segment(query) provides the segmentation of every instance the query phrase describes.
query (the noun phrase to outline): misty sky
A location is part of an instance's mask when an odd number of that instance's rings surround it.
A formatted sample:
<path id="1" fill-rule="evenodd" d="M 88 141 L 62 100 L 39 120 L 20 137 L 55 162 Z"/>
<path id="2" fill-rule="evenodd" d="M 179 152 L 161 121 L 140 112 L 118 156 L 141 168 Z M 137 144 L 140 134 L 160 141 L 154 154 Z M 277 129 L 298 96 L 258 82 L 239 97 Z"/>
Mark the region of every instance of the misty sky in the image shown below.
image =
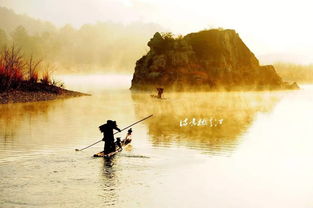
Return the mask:
<path id="1" fill-rule="evenodd" d="M 311 21 L 313 20 L 313 3 L 309 0 L 296 0 L 296 1 L 284 0 L 210 0 L 98 0 L 0 0 L 0 6 L 11 8 L 17 13 L 22 14 L 27 14 L 32 17 L 50 21 L 59 26 L 66 24 L 71 24 L 77 27 L 86 23 L 94 23 L 98 21 L 110 21 L 126 23 L 137 21 L 157 23 L 175 33 L 185 34 L 191 32 L 213 27 L 219 27 L 235 29 L 240 35 L 243 40 L 254 53 L 262 60 L 278 59 L 300 63 L 313 63 L 313 29 Z"/>

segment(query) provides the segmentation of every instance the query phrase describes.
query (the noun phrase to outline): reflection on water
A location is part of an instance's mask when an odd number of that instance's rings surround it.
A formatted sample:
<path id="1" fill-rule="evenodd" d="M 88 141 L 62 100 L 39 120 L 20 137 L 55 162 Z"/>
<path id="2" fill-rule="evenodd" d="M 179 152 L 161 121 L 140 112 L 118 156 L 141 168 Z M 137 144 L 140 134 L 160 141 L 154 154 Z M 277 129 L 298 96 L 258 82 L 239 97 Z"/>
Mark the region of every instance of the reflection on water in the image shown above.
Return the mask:
<path id="1" fill-rule="evenodd" d="M 312 86 L 305 86 L 304 90 L 288 92 L 176 93 L 166 93 L 164 100 L 153 99 L 146 93 L 132 93 L 126 89 L 107 89 L 98 82 L 96 88 L 86 88 L 84 92 L 91 92 L 94 96 L 35 103 L 0 105 L 0 207 L 30 208 L 35 207 L 136 207 L 140 208 L 179 207 L 219 207 L 223 208 L 276 207 L 304 208 L 312 206 L 313 183 L 312 179 L 313 169 L 311 163 L 313 156 L 312 146 L 313 90 Z M 111 159 L 92 158 L 93 154 L 102 150 L 102 143 L 80 152 L 75 152 L 74 148 L 82 148 L 102 138 L 97 126 L 109 119 L 116 120 L 120 128 L 124 127 L 153 113 L 153 117 L 133 127 L 133 144 Z M 205 125 L 201 126 L 180 126 L 180 121 L 187 119 L 224 119 L 220 126 Z M 80 76 L 78 85 L 74 82 L 64 85 L 78 88 L 89 85 Z M 122 132 L 118 136 L 124 137 L 126 133 Z"/>
<path id="2" fill-rule="evenodd" d="M 135 103 L 135 111 L 140 118 L 153 112 L 154 118 L 147 121 L 148 128 L 154 145 L 168 145 L 173 143 L 190 147 L 198 147 L 212 153 L 220 151 L 228 152 L 236 146 L 238 137 L 246 131 L 252 124 L 258 112 L 269 113 L 280 99 L 281 95 L 277 93 L 255 92 L 250 92 L 214 93 L 171 93 L 167 94 L 168 99 L 162 100 L 151 98 L 146 94 L 138 93 L 133 93 L 132 98 Z M 206 122 L 201 124 L 201 120 Z"/>
<path id="3" fill-rule="evenodd" d="M 103 193 L 104 200 L 104 204 L 102 205 L 108 206 L 112 206 L 116 204 L 118 200 L 119 195 L 118 192 L 119 186 L 118 181 L 119 183 L 117 172 L 114 166 L 117 158 L 116 157 L 112 157 L 114 158 L 103 159 L 103 185 L 104 195 Z"/>
<path id="4" fill-rule="evenodd" d="M 121 100 L 129 100 L 129 93 L 125 90 L 112 92 L 106 91 L 102 92 L 91 97 L 84 97 L 74 98 L 44 102 L 15 104 L 0 105 L 0 151 L 0 161 L 22 157 L 28 157 L 29 153 L 33 154 L 36 152 L 39 154 L 48 153 L 53 149 L 62 149 L 66 148 L 71 149 L 86 145 L 102 138 L 98 126 L 110 119 L 118 120 L 120 126 L 126 126 L 129 122 L 134 120 L 132 107 L 131 103 L 122 103 L 118 106 Z M 120 110 L 120 106 L 127 110 L 124 112 Z"/>
<path id="5" fill-rule="evenodd" d="M 13 104 L 1 105 L 0 108 L 1 115 L 0 118 L 0 124 L 3 128 L 3 136 L 5 144 L 12 143 L 13 138 L 17 138 L 28 134 L 26 133 L 32 130 L 28 129 L 22 128 L 26 126 L 31 127 L 35 119 L 36 121 L 38 116 L 48 120 L 47 115 L 49 111 L 53 111 L 54 102 L 52 101 L 50 102 L 40 102 L 35 104 L 31 103 L 21 104 Z M 22 129 L 23 131 L 19 131 Z"/>
<path id="6" fill-rule="evenodd" d="M 241 134 L 245 133 L 252 124 L 257 114 L 271 111 L 282 95 L 278 93 L 252 92 L 244 93 L 240 92 L 228 93 L 167 93 L 167 99 L 159 100 L 151 97 L 145 93 L 132 93 L 125 91 L 104 91 L 96 92 L 94 96 L 46 102 L 0 105 L 1 114 L 0 123 L 2 127 L 1 132 L 3 145 L 0 149 L 7 150 L 29 149 L 41 149 L 45 147 L 63 147 L 72 143 L 79 144 L 79 140 L 89 138 L 91 142 L 97 138 L 102 137 L 97 127 L 108 119 L 116 119 L 121 127 L 127 126 L 132 122 L 151 114 L 155 115 L 139 125 L 146 125 L 153 146 L 161 146 L 174 144 L 194 148 L 199 148 L 209 153 L 215 154 L 219 152 L 229 153 L 236 145 Z M 180 126 L 185 119 L 189 119 L 188 122 L 193 120 L 206 120 L 207 124 L 198 126 L 189 123 L 185 126 Z"/>

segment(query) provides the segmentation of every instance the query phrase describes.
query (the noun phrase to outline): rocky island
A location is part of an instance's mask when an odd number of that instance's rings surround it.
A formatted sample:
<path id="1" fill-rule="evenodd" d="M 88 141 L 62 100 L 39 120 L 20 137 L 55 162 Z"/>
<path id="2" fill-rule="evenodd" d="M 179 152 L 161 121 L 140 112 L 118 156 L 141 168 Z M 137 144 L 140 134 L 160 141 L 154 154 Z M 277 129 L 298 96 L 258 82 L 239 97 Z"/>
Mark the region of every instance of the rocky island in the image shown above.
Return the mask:
<path id="1" fill-rule="evenodd" d="M 153 90 L 157 87 L 162 87 L 168 90 L 183 91 L 190 90 L 194 91 L 203 90 L 268 90 L 299 89 L 297 83 L 290 83 L 284 82 L 276 72 L 272 65 L 261 66 L 258 60 L 241 39 L 235 30 L 225 29 L 211 29 L 189 34 L 185 36 L 174 37 L 171 33 L 160 34 L 157 31 L 148 43 L 150 49 L 149 52 L 137 61 L 132 81 L 131 90 Z"/>

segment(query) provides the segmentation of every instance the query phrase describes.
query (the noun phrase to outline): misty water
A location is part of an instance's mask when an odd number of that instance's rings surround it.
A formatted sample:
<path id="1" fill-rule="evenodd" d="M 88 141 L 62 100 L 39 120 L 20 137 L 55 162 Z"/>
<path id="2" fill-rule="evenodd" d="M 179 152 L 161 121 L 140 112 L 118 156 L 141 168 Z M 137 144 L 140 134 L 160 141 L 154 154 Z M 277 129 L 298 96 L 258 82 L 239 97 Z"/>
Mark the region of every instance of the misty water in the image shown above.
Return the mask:
<path id="1" fill-rule="evenodd" d="M 240 208 L 245 207 L 277 207 L 304 208 L 313 206 L 313 166 L 311 162 L 313 158 L 313 133 L 312 129 L 313 107 L 313 85 L 301 86 L 302 90 L 294 91 L 262 92 L 233 92 L 165 93 L 165 99 L 160 100 L 151 97 L 149 93 L 132 93 L 128 90 L 131 77 L 114 75 L 106 76 L 62 76 L 67 88 L 91 93 L 91 96 L 44 102 L 0 105 L 0 207 L 127 207 L 131 208 L 198 207 Z M 102 138 L 98 126 L 110 119 L 116 120 L 120 128 L 124 127 L 153 113 L 153 117 L 133 127 L 133 142 L 113 159 L 93 158 L 92 155 L 103 149 L 103 142 L 81 152 L 76 152 L 75 148 L 82 148 Z M 117 135 L 124 138 L 126 131 Z"/>

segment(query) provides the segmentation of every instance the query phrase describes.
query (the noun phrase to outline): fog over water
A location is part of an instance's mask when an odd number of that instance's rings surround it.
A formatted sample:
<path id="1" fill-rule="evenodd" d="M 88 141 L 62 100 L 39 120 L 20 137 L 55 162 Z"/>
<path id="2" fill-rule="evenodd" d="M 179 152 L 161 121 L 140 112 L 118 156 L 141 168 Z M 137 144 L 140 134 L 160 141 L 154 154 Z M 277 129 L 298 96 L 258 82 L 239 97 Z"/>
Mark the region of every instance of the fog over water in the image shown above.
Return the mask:
<path id="1" fill-rule="evenodd" d="M 70 76 L 57 77 L 65 82 L 65 86 L 70 89 L 91 93 L 92 96 L 34 103 L 0 105 L 0 207 L 148 207 L 152 208 L 167 207 L 277 207 L 304 208 L 312 206 L 313 183 L 312 179 L 313 169 L 311 162 L 313 158 L 311 122 L 313 115 L 313 87 L 309 85 L 301 86 L 302 90 L 292 91 L 260 92 L 233 92 L 165 93 L 163 100 L 152 98 L 149 93 L 133 93 L 129 91 L 131 75 L 106 75 Z M 92 158 L 93 154 L 102 150 L 102 143 L 81 152 L 75 152 L 75 148 L 82 148 L 102 138 L 97 126 L 109 119 L 116 120 L 120 128 L 124 127 L 153 113 L 153 117 L 133 127 L 133 143 L 111 160 L 100 158 Z M 117 135 L 123 138 L 127 132 L 122 132 Z M 207 121 L 198 123 L 200 119 Z"/>

